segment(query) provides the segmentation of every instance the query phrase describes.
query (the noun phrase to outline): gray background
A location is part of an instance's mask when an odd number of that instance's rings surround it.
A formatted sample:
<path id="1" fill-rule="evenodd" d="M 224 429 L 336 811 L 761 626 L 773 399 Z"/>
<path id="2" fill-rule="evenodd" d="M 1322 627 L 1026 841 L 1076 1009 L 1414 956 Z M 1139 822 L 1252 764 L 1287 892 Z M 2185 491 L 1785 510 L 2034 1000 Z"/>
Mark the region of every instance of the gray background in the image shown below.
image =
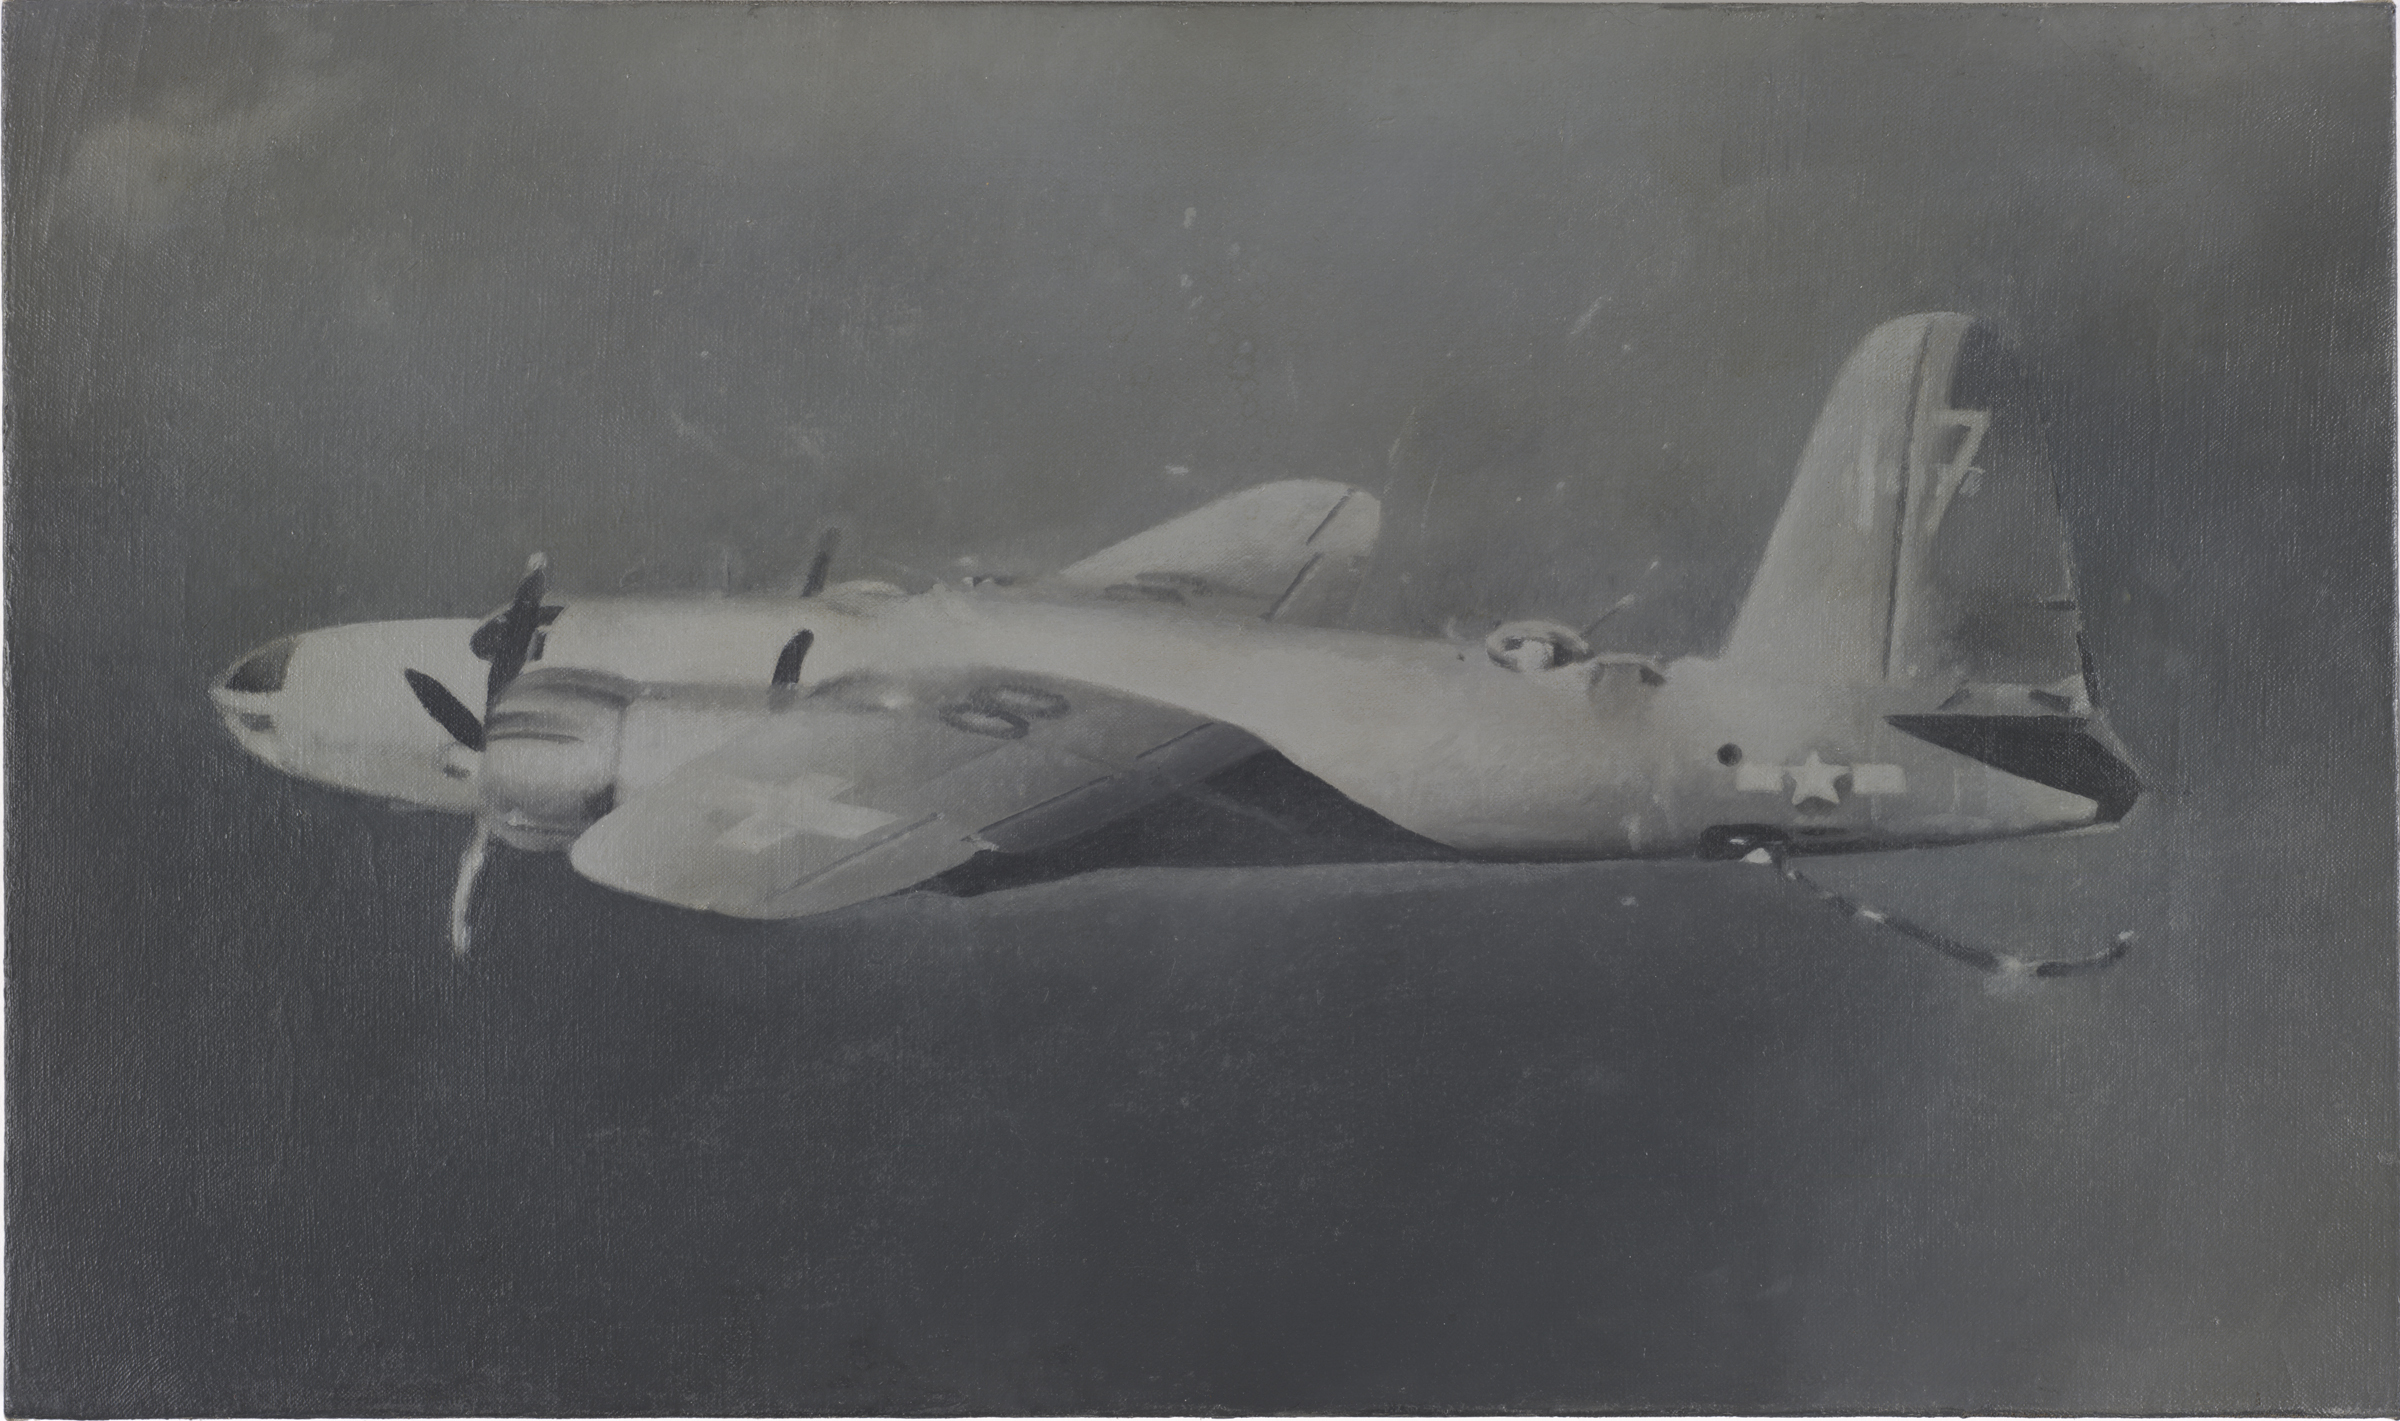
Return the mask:
<path id="1" fill-rule="evenodd" d="M 2386 7 L 1857 10 L 128 6 L 8 4 L 8 1410 L 11 1414 L 1177 1409 L 2378 1410 L 2395 1395 L 2390 16 Z M 2046 378 L 2105 701 L 2153 788 L 2115 837 L 1852 861 L 1826 876 L 1963 935 L 2022 951 L 2079 951 L 2126 927 L 2141 943 L 2110 975 L 2013 991 L 1836 918 L 1740 866 L 1324 865 L 1341 833 L 1278 834 L 1211 805 L 1170 806 L 1121 831 L 1125 856 L 1266 865 L 1110 872 L 973 898 L 912 895 L 793 925 L 740 925 L 609 896 L 550 860 L 506 857 L 488 884 L 480 955 L 449 961 L 440 916 L 464 825 L 318 793 L 242 760 L 211 720 L 202 683 L 248 645 L 311 624 L 484 611 L 538 546 L 571 591 L 786 576 L 827 519 L 849 522 L 851 576 L 1037 570 L 1258 478 L 1340 477 L 1384 495 L 1384 549 L 1357 624 L 1419 634 L 1507 614 L 1586 620 L 1660 559 L 1614 645 L 1705 652 L 1728 624 L 1833 369 L 1875 321 L 1933 307 L 1994 317 Z"/>

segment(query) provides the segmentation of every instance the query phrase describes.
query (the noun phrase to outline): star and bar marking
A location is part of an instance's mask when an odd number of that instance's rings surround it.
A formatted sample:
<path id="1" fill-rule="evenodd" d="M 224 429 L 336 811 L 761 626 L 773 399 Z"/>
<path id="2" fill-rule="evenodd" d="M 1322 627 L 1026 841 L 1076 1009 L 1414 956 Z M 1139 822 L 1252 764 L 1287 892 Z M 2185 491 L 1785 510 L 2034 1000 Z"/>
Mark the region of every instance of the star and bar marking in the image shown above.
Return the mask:
<path id="1" fill-rule="evenodd" d="M 1737 792 L 1782 794 L 1789 785 L 1791 804 L 1797 808 L 1812 803 L 1841 805 L 1847 792 L 1867 796 L 1897 795 L 1907 792 L 1902 766 L 1882 763 L 1842 764 L 1828 762 L 1813 748 L 1803 762 L 1787 765 L 1741 765 L 1735 770 Z"/>
<path id="2" fill-rule="evenodd" d="M 853 786 L 850 780 L 808 771 L 783 784 L 737 781 L 742 797 L 748 801 L 749 814 L 719 836 L 718 843 L 732 849 L 757 855 L 799 834 L 855 841 L 896 821 L 899 816 L 875 808 L 840 802 L 838 796 Z"/>

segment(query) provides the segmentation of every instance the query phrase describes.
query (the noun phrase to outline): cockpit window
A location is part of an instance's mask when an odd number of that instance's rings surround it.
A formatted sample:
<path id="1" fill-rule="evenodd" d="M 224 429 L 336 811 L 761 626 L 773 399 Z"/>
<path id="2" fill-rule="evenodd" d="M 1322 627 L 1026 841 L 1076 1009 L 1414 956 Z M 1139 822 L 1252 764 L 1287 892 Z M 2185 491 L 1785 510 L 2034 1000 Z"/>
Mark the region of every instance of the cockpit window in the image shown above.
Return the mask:
<path id="1" fill-rule="evenodd" d="M 270 693 L 282 690 L 287 667 L 296 645 L 296 639 L 286 638 L 262 649 L 241 663 L 224 681 L 224 689 L 246 693 Z"/>

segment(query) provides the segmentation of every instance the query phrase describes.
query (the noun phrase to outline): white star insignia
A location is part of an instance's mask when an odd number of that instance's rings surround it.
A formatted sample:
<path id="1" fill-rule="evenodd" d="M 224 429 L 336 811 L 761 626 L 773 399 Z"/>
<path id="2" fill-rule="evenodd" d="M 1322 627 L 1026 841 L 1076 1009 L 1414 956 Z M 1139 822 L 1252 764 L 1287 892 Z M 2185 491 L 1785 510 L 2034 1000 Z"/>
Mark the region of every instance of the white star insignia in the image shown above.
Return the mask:
<path id="1" fill-rule="evenodd" d="M 1849 777 L 1849 767 L 1825 763 L 1813 749 L 1806 760 L 1799 764 L 1786 767 L 1793 786 L 1791 802 L 1796 808 L 1813 800 L 1838 805 L 1841 801 L 1840 781 Z"/>
<path id="2" fill-rule="evenodd" d="M 852 786 L 850 780 L 807 771 L 784 785 L 742 780 L 729 781 L 727 797 L 747 811 L 746 817 L 726 829 L 716 841 L 722 846 L 751 854 L 760 854 L 802 833 L 853 841 L 893 823 L 899 816 L 871 807 L 841 802 L 837 797 Z"/>

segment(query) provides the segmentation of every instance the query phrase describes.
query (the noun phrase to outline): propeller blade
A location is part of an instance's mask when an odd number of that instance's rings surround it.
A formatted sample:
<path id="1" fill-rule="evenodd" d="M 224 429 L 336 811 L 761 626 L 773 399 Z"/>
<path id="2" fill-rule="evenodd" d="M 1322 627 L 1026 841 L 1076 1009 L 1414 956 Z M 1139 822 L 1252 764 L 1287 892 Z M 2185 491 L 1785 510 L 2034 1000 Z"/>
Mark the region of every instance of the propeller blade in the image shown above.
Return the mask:
<path id="1" fill-rule="evenodd" d="M 789 689 L 797 685 L 802 667 L 814 640 L 813 631 L 804 629 L 795 634 L 782 648 L 771 676 L 771 686 L 778 689 Z"/>
<path id="2" fill-rule="evenodd" d="M 481 719 L 434 677 L 413 669 L 404 669 L 403 675 L 420 704 L 456 741 L 470 750 L 481 751 L 484 746 L 484 731 Z"/>
<path id="3" fill-rule="evenodd" d="M 839 527 L 829 527 L 823 535 L 799 595 L 804 599 L 818 595 L 826 586 L 841 534 Z"/>
<path id="4" fill-rule="evenodd" d="M 472 836 L 461 858 L 459 873 L 454 886 L 449 918 L 450 943 L 455 956 L 464 957 L 469 949 L 469 911 L 475 889 L 487 860 L 492 835 L 489 821 L 479 816 Z"/>
<path id="5" fill-rule="evenodd" d="M 533 640 L 541 625 L 546 578 L 547 558 L 537 551 L 529 561 L 527 572 L 519 585 L 509 608 L 501 616 L 487 680 L 487 712 L 502 690 L 516 678 L 528 658 Z"/>

